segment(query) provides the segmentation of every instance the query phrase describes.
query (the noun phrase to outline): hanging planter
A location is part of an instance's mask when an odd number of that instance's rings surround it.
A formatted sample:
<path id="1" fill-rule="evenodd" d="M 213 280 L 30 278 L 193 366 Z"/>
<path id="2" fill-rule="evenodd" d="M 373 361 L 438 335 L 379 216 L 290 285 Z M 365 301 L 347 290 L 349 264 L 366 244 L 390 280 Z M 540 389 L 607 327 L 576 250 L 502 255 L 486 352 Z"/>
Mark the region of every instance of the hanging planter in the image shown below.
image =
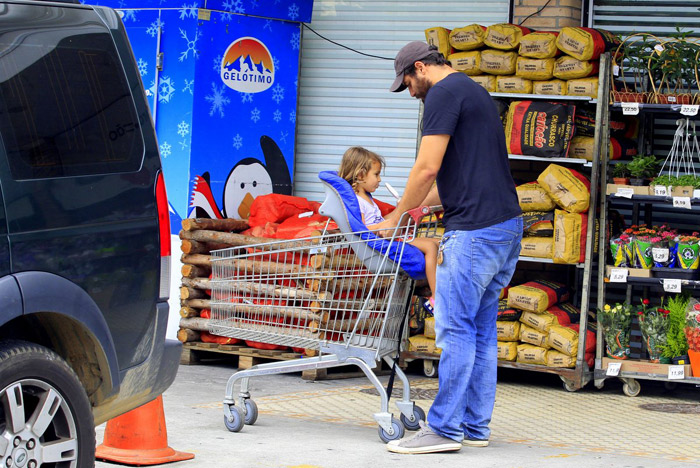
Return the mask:
<path id="1" fill-rule="evenodd" d="M 648 97 L 648 102 L 658 104 L 691 104 L 696 98 L 698 90 L 693 86 L 697 86 L 696 75 L 696 60 L 700 49 L 700 45 L 687 39 L 692 31 L 681 32 L 678 27 L 674 38 L 655 45 L 654 50 L 648 58 L 647 69 L 652 90 Z"/>
<path id="2" fill-rule="evenodd" d="M 612 102 L 629 102 L 646 103 L 648 98 L 647 87 L 648 76 L 647 67 L 648 62 L 655 49 L 655 45 L 661 43 L 660 39 L 653 35 L 645 33 L 638 33 L 629 36 L 620 43 L 612 57 L 611 78 L 611 90 L 610 94 Z M 616 80 L 619 86 L 615 87 Z"/>

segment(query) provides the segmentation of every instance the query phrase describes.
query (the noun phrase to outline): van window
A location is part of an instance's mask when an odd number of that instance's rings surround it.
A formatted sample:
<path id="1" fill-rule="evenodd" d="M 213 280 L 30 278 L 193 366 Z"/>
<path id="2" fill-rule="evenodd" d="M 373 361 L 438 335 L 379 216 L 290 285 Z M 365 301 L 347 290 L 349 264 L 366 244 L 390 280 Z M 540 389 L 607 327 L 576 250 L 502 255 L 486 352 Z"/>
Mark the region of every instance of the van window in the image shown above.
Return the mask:
<path id="1" fill-rule="evenodd" d="M 67 17 L 53 19 L 62 23 L 58 29 L 45 24 L 38 28 L 20 31 L 0 22 L 0 104 L 0 131 L 14 180 L 137 171 L 140 167 L 144 151 L 144 146 L 136 111 L 120 60 L 110 35 L 101 23 L 80 24 L 80 16 L 88 12 L 77 9 L 66 9 Z"/>

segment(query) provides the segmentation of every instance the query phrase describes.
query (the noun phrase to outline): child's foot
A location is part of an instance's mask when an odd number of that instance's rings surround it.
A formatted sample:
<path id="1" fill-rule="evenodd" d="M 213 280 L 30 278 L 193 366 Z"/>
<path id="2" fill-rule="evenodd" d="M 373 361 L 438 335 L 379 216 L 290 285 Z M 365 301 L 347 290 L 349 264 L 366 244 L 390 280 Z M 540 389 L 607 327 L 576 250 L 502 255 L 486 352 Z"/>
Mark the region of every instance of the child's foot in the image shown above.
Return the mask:
<path id="1" fill-rule="evenodd" d="M 424 301 L 423 306 L 425 310 L 429 315 L 433 315 L 434 309 L 434 299 L 435 298 L 431 297 Z"/>

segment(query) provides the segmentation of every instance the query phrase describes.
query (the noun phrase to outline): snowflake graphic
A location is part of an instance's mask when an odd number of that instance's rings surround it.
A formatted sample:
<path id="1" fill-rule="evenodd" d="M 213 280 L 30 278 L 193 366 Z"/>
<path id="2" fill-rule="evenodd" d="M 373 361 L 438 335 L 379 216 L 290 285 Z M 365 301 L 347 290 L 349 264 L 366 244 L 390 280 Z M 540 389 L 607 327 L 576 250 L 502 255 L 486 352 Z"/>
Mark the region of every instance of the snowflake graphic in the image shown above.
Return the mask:
<path id="1" fill-rule="evenodd" d="M 241 102 L 244 103 L 249 103 L 253 101 L 253 94 L 251 93 L 247 93 L 239 92 L 239 93 L 241 97 Z"/>
<path id="2" fill-rule="evenodd" d="M 230 13 L 245 13 L 245 9 L 243 5 L 243 0 L 225 0 L 222 5 L 224 10 Z"/>
<path id="3" fill-rule="evenodd" d="M 189 128 L 189 124 L 187 123 L 183 120 L 179 125 L 178 123 L 178 127 L 177 134 L 184 138 L 186 135 L 190 133 Z"/>
<path id="4" fill-rule="evenodd" d="M 141 58 L 139 58 L 137 62 L 137 66 L 140 74 L 141 76 L 145 76 L 148 72 L 147 65 L 148 67 L 148 63 L 146 62 Z"/>
<path id="5" fill-rule="evenodd" d="M 257 8 L 259 6 L 258 3 L 259 0 L 250 0 L 250 1 L 252 8 Z"/>
<path id="6" fill-rule="evenodd" d="M 152 22 L 148 28 L 147 27 L 146 32 L 149 36 L 154 37 L 158 34 L 159 27 L 161 32 L 161 34 L 164 30 L 165 21 L 164 23 L 161 19 L 156 19 L 156 21 Z"/>
<path id="7" fill-rule="evenodd" d="M 192 96 L 193 94 L 193 88 L 194 80 L 189 80 L 185 79 L 185 88 L 182 89 L 182 92 L 189 91 Z"/>
<path id="8" fill-rule="evenodd" d="M 176 90 L 173 85 L 173 83 L 169 77 L 163 76 L 160 80 L 158 87 L 158 101 L 168 103 L 171 99 Z"/>
<path id="9" fill-rule="evenodd" d="M 260 111 L 256 106 L 251 112 L 251 120 L 255 123 L 257 123 L 260 119 Z"/>
<path id="10" fill-rule="evenodd" d="M 236 134 L 236 135 L 233 139 L 233 145 L 237 150 L 241 148 L 243 143 L 243 140 L 240 134 Z"/>
<path id="11" fill-rule="evenodd" d="M 301 33 L 297 32 L 293 34 L 291 40 L 290 38 L 290 43 L 292 46 L 293 50 L 298 50 L 300 47 L 300 34 Z"/>
<path id="12" fill-rule="evenodd" d="M 129 9 L 127 10 L 122 10 L 122 14 L 121 16 L 124 23 L 125 23 L 131 20 L 135 22 L 136 20 L 136 10 L 133 10 Z"/>
<path id="13" fill-rule="evenodd" d="M 196 31 L 193 40 L 188 39 L 187 32 L 180 28 L 179 30 L 182 38 L 187 42 L 187 49 L 180 54 L 179 61 L 182 62 L 188 57 L 191 50 L 195 59 L 199 52 L 196 49 L 196 43 L 200 36 L 200 32 Z"/>
<path id="14" fill-rule="evenodd" d="M 280 132 L 280 140 L 285 143 L 287 142 L 286 139 L 288 136 L 288 132 Z"/>
<path id="15" fill-rule="evenodd" d="M 282 115 L 279 109 L 273 113 L 273 119 L 275 122 L 279 122 L 281 121 Z"/>
<path id="16" fill-rule="evenodd" d="M 213 68 L 214 72 L 219 73 L 223 58 L 223 56 L 222 55 L 218 55 L 213 61 Z"/>
<path id="17" fill-rule="evenodd" d="M 278 82 L 272 90 L 272 98 L 279 106 L 279 104 L 284 98 L 284 88 L 280 86 L 280 85 Z"/>
<path id="18" fill-rule="evenodd" d="M 272 20 L 266 20 L 264 25 L 263 28 L 264 29 L 269 29 L 267 30 L 272 31 Z"/>
<path id="19" fill-rule="evenodd" d="M 295 3 L 290 6 L 289 5 L 288 13 L 288 17 L 292 20 L 297 20 L 295 19 L 299 17 L 299 8 Z"/>
<path id="20" fill-rule="evenodd" d="M 180 13 L 180 19 L 183 20 L 189 18 L 197 18 L 197 10 L 198 6 L 196 2 L 190 5 L 185 3 L 179 11 Z"/>
<path id="21" fill-rule="evenodd" d="M 172 149 L 171 145 L 166 142 L 162 142 L 164 143 L 160 145 L 160 151 L 162 158 L 166 158 L 172 154 Z"/>
<path id="22" fill-rule="evenodd" d="M 183 140 L 179 142 L 179 143 L 181 147 L 181 151 L 185 151 L 188 147 L 187 141 L 183 139 Z"/>
<path id="23" fill-rule="evenodd" d="M 289 121 L 293 123 L 297 122 L 296 121 L 296 113 L 295 111 L 291 111 L 289 115 Z"/>
<path id="24" fill-rule="evenodd" d="M 279 61 L 277 57 L 273 57 L 273 68 L 275 71 L 279 70 Z"/>
<path id="25" fill-rule="evenodd" d="M 224 95 L 225 85 L 223 85 L 218 89 L 215 82 L 212 82 L 212 94 L 205 96 L 205 100 L 211 103 L 209 115 L 212 116 L 218 111 L 222 119 L 224 116 L 224 107 L 230 103 L 230 99 Z"/>

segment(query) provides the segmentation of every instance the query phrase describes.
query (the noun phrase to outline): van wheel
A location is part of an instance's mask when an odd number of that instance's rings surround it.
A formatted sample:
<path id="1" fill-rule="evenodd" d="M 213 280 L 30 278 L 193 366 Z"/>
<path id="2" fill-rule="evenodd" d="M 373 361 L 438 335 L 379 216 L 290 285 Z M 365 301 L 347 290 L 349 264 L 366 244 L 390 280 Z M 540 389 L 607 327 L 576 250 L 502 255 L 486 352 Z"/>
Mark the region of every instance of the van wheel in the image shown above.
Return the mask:
<path id="1" fill-rule="evenodd" d="M 0 447 L 0 458 L 8 462 L 8 466 L 24 466 L 34 468 L 48 465 L 75 468 L 94 467 L 95 441 L 94 422 L 90 404 L 84 389 L 72 368 L 57 354 L 45 347 L 22 341 L 9 340 L 0 343 L 0 432 L 0 438 L 10 442 Z"/>

